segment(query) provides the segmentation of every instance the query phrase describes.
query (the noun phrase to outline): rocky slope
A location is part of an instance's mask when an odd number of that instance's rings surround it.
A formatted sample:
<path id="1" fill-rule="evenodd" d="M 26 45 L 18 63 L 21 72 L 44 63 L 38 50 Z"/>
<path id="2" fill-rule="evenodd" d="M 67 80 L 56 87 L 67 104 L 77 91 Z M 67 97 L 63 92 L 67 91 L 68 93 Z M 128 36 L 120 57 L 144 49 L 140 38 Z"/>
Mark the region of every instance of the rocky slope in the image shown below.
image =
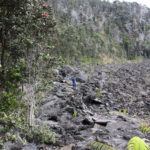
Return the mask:
<path id="1" fill-rule="evenodd" d="M 62 68 L 54 70 L 55 73 L 53 85 L 53 91 L 47 94 L 44 101 L 41 104 L 37 116 L 37 124 L 41 126 L 47 125 L 50 126 L 52 131 L 56 133 L 56 145 L 40 145 L 30 144 L 22 146 L 22 150 L 91 150 L 92 148 L 87 146 L 88 143 L 95 141 L 103 142 L 119 150 L 125 150 L 128 142 L 132 137 L 137 136 L 143 139 L 148 143 L 150 142 L 150 138 L 149 134 L 143 134 L 141 130 L 141 123 L 145 123 L 149 124 L 150 106 L 150 61 L 146 61 L 141 63 L 135 63 L 107 65 L 101 65 L 94 67 L 89 67 L 73 68 L 69 66 L 64 66 L 64 68 L 67 72 L 67 83 L 61 83 L 61 75 L 57 76 Z M 72 89 L 71 79 L 74 75 L 77 79 L 78 86 L 77 90 Z M 6 150 L 10 150 L 10 146 L 6 143 Z M 121 113 L 122 110 L 125 113 Z"/>
<path id="2" fill-rule="evenodd" d="M 144 135 L 141 131 L 140 126 L 142 122 L 146 122 L 142 118 L 148 119 L 150 114 L 149 110 L 150 104 L 150 60 L 142 63 L 136 63 L 117 65 L 98 66 L 93 69 L 89 68 L 84 69 L 87 73 L 76 68 L 72 68 L 68 66 L 64 67 L 68 71 L 67 83 L 61 83 L 59 79 L 56 79 L 53 84 L 53 92 L 48 95 L 45 100 L 41 105 L 39 112 L 38 121 L 39 124 L 44 125 L 42 124 L 50 125 L 52 130 L 56 133 L 56 145 L 51 149 L 56 149 L 57 146 L 64 146 L 69 145 L 72 149 L 77 150 L 88 150 L 92 149 L 86 146 L 89 142 L 96 141 L 103 142 L 112 146 L 120 150 L 124 150 L 130 138 L 134 136 L 138 136 L 141 138 L 147 138 L 147 141 L 150 140 L 149 136 Z M 76 76 L 78 85 L 78 90 L 73 90 L 71 86 L 71 80 L 70 80 L 72 76 Z M 123 114 L 118 111 L 125 110 L 128 112 Z M 72 115 L 77 112 L 76 116 Z M 63 149 L 67 150 L 67 147 Z"/>

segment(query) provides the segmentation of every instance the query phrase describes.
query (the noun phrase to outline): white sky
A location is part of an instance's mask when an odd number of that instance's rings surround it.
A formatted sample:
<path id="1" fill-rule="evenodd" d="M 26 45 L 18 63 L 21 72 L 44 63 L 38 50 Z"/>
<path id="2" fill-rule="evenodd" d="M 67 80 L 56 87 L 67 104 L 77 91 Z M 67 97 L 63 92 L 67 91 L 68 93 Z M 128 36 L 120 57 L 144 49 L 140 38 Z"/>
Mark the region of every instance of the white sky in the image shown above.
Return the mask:
<path id="1" fill-rule="evenodd" d="M 118 0 L 121 1 L 132 2 L 136 2 L 142 5 L 145 5 L 150 8 L 150 0 Z M 113 2 L 115 0 L 110 0 L 108 1 Z"/>

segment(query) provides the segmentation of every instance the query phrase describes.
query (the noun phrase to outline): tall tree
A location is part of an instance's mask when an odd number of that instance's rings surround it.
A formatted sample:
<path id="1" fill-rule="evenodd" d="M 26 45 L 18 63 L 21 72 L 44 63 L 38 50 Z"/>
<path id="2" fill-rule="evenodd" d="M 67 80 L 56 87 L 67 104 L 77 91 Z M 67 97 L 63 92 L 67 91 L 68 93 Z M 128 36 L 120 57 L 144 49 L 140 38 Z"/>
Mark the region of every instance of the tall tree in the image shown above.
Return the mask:
<path id="1" fill-rule="evenodd" d="M 52 14 L 52 8 L 49 4 L 49 0 L 44 1 L 38 0 L 0 0 L 0 78 L 1 82 L 0 83 L 0 87 L 10 95 L 14 94 L 11 89 L 17 88 L 18 84 L 22 79 L 25 70 L 29 72 L 28 69 L 32 62 L 37 59 L 40 54 L 42 48 L 50 46 L 48 40 L 51 35 L 51 28 L 55 26 L 56 22 Z M 3 96 L 0 95 L 0 97 L 4 97 Z"/>

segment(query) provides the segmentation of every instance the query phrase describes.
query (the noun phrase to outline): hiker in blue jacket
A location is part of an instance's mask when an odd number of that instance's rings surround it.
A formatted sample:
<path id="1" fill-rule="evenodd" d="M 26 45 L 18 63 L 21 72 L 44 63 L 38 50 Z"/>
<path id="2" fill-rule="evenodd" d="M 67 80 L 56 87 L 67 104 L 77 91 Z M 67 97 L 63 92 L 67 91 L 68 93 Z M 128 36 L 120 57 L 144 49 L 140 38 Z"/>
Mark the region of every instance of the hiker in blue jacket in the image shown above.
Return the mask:
<path id="1" fill-rule="evenodd" d="M 77 89 L 76 78 L 72 78 L 73 88 L 76 89 Z"/>

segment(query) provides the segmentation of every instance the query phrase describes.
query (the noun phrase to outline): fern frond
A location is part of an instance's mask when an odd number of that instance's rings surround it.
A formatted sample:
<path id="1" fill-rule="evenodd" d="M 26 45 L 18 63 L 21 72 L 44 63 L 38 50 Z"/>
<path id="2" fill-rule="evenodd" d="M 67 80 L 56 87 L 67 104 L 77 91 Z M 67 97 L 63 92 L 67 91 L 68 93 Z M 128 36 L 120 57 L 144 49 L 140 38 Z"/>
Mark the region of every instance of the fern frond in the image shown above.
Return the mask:
<path id="1" fill-rule="evenodd" d="M 128 143 L 127 150 L 150 150 L 150 148 L 143 140 L 138 137 L 134 137 L 131 139 L 130 140 Z"/>
<path id="2" fill-rule="evenodd" d="M 91 142 L 93 143 L 89 143 L 88 146 L 90 146 L 95 149 L 98 150 L 117 150 L 112 147 L 102 143 L 98 142 Z"/>
<path id="3" fill-rule="evenodd" d="M 150 128 L 147 124 L 143 123 L 141 125 L 141 129 L 142 133 L 147 134 L 145 133 L 150 132 Z"/>

